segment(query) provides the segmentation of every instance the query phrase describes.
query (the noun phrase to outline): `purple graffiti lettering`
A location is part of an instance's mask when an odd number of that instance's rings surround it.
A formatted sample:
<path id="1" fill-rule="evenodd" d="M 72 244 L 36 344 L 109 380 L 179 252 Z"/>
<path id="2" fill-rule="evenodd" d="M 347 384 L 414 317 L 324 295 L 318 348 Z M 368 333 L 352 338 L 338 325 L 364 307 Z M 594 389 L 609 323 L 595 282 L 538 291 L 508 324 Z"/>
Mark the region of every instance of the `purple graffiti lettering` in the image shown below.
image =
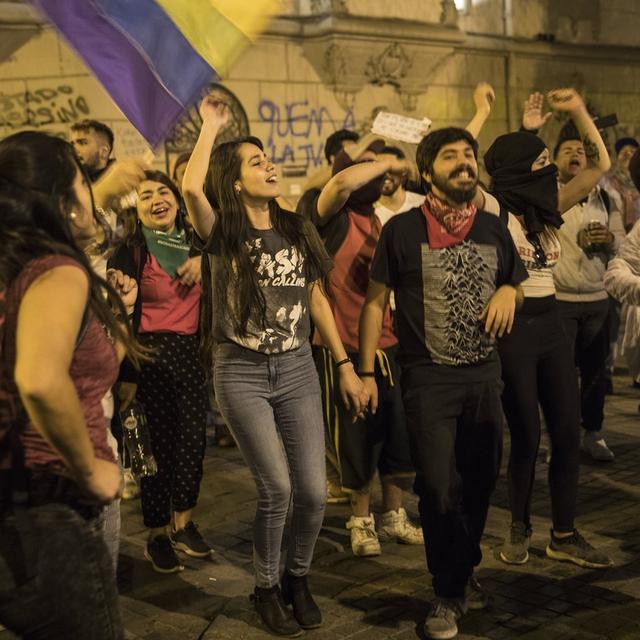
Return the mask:
<path id="1" fill-rule="evenodd" d="M 322 165 L 324 160 L 324 146 L 321 142 L 315 145 L 311 144 L 299 145 L 298 150 L 304 154 L 304 161 L 307 168 L 312 167 L 317 167 Z"/>
<path id="2" fill-rule="evenodd" d="M 265 99 L 258 104 L 258 114 L 260 121 L 269 125 L 266 145 L 272 149 L 272 158 L 275 163 L 280 164 L 287 162 L 298 164 L 304 164 L 307 168 L 321 166 L 323 158 L 324 139 L 339 128 L 354 129 L 356 124 L 353 112 L 350 108 L 344 115 L 338 118 L 333 117 L 329 109 L 323 106 L 317 107 L 310 106 L 307 100 L 290 102 L 280 106 L 269 100 Z M 309 142 L 297 146 L 295 152 L 288 142 L 287 138 L 301 138 Z"/>
<path id="3" fill-rule="evenodd" d="M 261 121 L 271 124 L 266 145 L 271 147 L 274 143 L 274 136 L 283 137 L 287 135 L 288 125 L 286 122 L 281 122 L 279 107 L 270 101 L 264 100 L 260 102 L 258 109 L 258 113 Z"/>
<path id="4" fill-rule="evenodd" d="M 293 148 L 288 144 L 283 146 L 281 150 L 277 149 L 276 145 L 271 145 L 270 148 L 269 159 L 275 164 L 295 163 L 295 156 Z"/>

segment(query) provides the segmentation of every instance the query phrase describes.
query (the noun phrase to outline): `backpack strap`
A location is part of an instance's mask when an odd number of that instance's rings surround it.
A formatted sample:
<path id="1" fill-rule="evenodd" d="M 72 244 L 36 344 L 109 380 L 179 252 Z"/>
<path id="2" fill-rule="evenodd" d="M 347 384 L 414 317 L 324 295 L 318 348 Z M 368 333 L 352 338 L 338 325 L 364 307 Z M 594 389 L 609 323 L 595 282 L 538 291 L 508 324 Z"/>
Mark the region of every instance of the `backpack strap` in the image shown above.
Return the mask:
<path id="1" fill-rule="evenodd" d="M 601 188 L 598 190 L 608 215 L 611 213 L 611 200 L 609 195 L 605 189 Z"/>
<path id="2" fill-rule="evenodd" d="M 501 221 L 506 226 L 508 226 L 508 217 L 509 213 L 506 207 L 499 201 L 499 217 Z"/>

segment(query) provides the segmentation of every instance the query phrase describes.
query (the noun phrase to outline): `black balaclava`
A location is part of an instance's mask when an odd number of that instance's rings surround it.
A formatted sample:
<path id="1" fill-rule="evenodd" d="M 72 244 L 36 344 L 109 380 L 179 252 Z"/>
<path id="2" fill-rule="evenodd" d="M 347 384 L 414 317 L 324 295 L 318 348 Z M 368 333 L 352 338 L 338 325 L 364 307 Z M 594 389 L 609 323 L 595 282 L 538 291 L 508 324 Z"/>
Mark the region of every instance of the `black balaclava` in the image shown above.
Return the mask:
<path id="1" fill-rule="evenodd" d="M 545 226 L 560 227 L 563 221 L 558 209 L 557 167 L 555 163 L 535 171 L 531 171 L 531 165 L 546 147 L 543 141 L 535 135 L 528 132 L 516 132 L 499 136 L 490 147 L 484 156 L 485 166 L 492 179 L 490 191 L 508 211 L 523 216 L 527 233 L 541 233 Z"/>

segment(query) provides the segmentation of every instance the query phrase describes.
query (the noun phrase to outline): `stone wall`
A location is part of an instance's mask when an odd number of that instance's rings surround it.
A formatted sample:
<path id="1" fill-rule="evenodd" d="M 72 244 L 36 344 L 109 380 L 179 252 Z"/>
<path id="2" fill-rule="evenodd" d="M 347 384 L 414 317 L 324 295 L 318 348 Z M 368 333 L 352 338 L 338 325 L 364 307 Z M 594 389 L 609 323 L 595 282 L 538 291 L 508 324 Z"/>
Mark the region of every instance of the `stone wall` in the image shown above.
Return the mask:
<path id="1" fill-rule="evenodd" d="M 580 89 L 595 114 L 617 113 L 621 124 L 608 134 L 611 140 L 622 134 L 640 135 L 640 102 L 634 90 L 640 86 L 640 4 L 632 0 L 575 0 L 561 3 L 554 0 L 466 0 L 457 12 L 453 0 L 407 0 L 394 2 L 367 0 L 288 0 L 265 36 L 237 60 L 223 86 L 234 106 L 234 134 L 250 132 L 262 138 L 268 151 L 284 173 L 286 194 L 296 199 L 306 174 L 323 163 L 322 145 L 328 134 L 341 127 L 365 130 L 379 108 L 432 119 L 436 128 L 447 124 L 464 125 L 473 113 L 472 91 L 479 80 L 489 81 L 496 89 L 497 99 L 480 141 L 485 147 L 495 136 L 519 125 L 522 102 L 530 91 L 572 85 Z M 66 134 L 72 121 L 88 117 L 102 120 L 114 127 L 117 157 L 141 153 L 147 146 L 70 48 L 50 28 L 45 28 L 0 65 L 0 136 L 31 126 Z M 165 168 L 180 150 L 191 146 L 198 131 L 197 117 L 192 117 L 157 154 L 157 166 Z M 562 123 L 553 120 L 544 136 L 552 144 Z"/>

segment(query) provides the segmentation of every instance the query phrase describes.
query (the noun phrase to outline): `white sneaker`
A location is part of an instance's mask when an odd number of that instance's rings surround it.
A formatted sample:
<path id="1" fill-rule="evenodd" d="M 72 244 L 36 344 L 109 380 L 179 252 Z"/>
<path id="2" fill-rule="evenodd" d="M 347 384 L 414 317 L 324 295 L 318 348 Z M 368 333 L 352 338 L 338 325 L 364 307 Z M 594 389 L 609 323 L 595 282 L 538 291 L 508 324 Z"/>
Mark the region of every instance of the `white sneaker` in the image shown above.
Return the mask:
<path id="1" fill-rule="evenodd" d="M 394 541 L 405 544 L 424 544 L 424 540 L 423 533 L 421 528 L 411 523 L 404 508 L 400 507 L 398 511 L 391 510 L 380 515 L 378 530 L 378 536 L 381 541 Z"/>
<path id="2" fill-rule="evenodd" d="M 598 461 L 609 462 L 614 460 L 615 456 L 613 452 L 608 447 L 602 435 L 602 431 L 588 431 L 584 433 L 582 446 L 582 450 L 590 455 L 594 460 Z"/>
<path id="3" fill-rule="evenodd" d="M 140 489 L 130 469 L 124 469 L 124 484 L 121 496 L 123 500 L 129 500 L 134 499 L 138 497 L 140 493 Z"/>
<path id="4" fill-rule="evenodd" d="M 352 550 L 355 556 L 364 557 L 376 556 L 381 554 L 381 549 L 377 534 L 375 530 L 374 516 L 370 513 L 369 517 L 360 517 L 352 516 L 346 524 L 346 528 L 351 531 L 351 544 Z"/>

